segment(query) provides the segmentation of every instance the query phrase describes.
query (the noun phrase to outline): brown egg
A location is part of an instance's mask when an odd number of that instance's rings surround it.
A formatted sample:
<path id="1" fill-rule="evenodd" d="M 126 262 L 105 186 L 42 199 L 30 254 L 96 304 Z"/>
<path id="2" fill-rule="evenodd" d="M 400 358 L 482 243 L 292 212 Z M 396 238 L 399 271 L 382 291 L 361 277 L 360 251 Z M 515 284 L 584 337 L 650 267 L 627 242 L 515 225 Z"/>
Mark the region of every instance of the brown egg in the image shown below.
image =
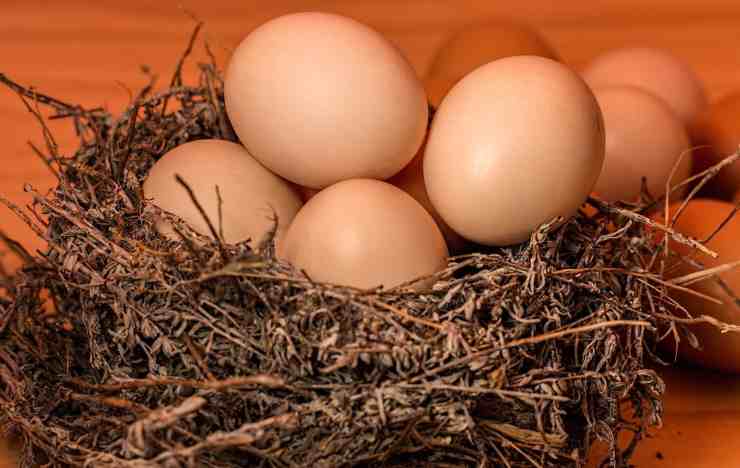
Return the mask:
<path id="1" fill-rule="evenodd" d="M 302 205 L 299 195 L 287 182 L 270 172 L 257 162 L 242 146 L 224 140 L 197 140 L 179 146 L 164 155 L 151 169 L 143 185 L 144 195 L 160 208 L 180 217 L 199 233 L 210 236 L 210 230 L 185 190 L 175 179 L 176 174 L 180 175 L 191 188 L 214 226 L 218 230 L 218 196 L 216 190 L 217 185 L 222 199 L 223 233 L 225 242 L 234 243 L 250 239 L 256 244 L 274 225 L 274 214 L 278 220 L 278 235 L 282 234 Z M 176 238 L 171 226 L 163 223 L 158 228 L 163 234 Z"/>
<path id="2" fill-rule="evenodd" d="M 604 117 L 606 138 L 606 145 L 604 167 L 594 190 L 604 199 L 610 201 L 636 201 L 641 191 L 642 178 L 646 177 L 648 191 L 653 197 L 666 193 L 666 184 L 675 165 L 681 160 L 672 179 L 672 186 L 690 177 L 691 166 L 690 143 L 683 123 L 662 100 L 638 88 L 625 86 L 593 88 Z M 672 194 L 672 198 L 679 198 L 686 190 Z"/>
<path id="3" fill-rule="evenodd" d="M 525 25 L 506 21 L 500 21 L 470 26 L 457 32 L 441 46 L 432 63 L 426 76 L 434 82 L 433 93 L 429 95 L 431 104 L 436 107 L 447 92 L 463 77 L 480 66 L 501 58 L 523 55 L 534 55 L 559 60 L 558 55 L 552 47 L 540 34 Z"/>
<path id="4" fill-rule="evenodd" d="M 602 116 L 593 94 L 577 74 L 556 61 L 535 56 L 521 56 L 500 59 L 477 69 L 458 83 L 444 99 L 434 117 L 424 156 L 424 177 L 430 200 L 441 216 L 453 230 L 467 239 L 486 245 L 509 245 L 527 240 L 535 228 L 557 216 L 569 217 L 574 214 L 590 193 L 600 173 L 604 156 L 604 133 Z"/>
<path id="5" fill-rule="evenodd" d="M 394 177 L 388 180 L 388 182 L 400 188 L 409 194 L 427 210 L 432 216 L 436 222 L 446 240 L 449 251 L 454 254 L 461 253 L 469 243 L 447 225 L 434 208 L 428 196 L 424 182 L 423 169 L 423 151 L 417 155 L 407 167 Z"/>
<path id="6" fill-rule="evenodd" d="M 707 106 L 708 100 L 702 84 L 689 65 L 665 50 L 650 48 L 623 48 L 607 52 L 595 58 L 583 71 L 583 75 L 590 86 L 627 85 L 638 87 L 664 100 L 686 124 L 691 124 L 699 114 Z"/>
<path id="7" fill-rule="evenodd" d="M 718 163 L 723 159 L 737 152 L 740 147 L 740 93 L 729 95 L 710 105 L 708 109 L 700 115 L 695 126 L 694 135 L 695 144 L 699 147 L 695 154 L 696 167 L 695 172 L 700 172 Z M 736 162 L 720 171 L 708 184 L 711 195 L 728 200 L 736 191 L 740 190 L 740 162 Z"/>
<path id="8" fill-rule="evenodd" d="M 410 195 L 388 183 L 369 179 L 353 179 L 336 184 L 323 190 L 311 199 L 298 214 L 285 236 L 279 254 L 297 267 L 306 271 L 313 280 L 362 288 L 370 288 L 382 285 L 388 288 L 437 272 L 446 266 L 447 249 L 442 234 L 431 216 Z"/>
<path id="9" fill-rule="evenodd" d="M 385 179 L 399 172 L 414 156 L 421 144 L 427 127 L 428 107 L 423 87 L 414 70 L 398 49 L 376 31 L 350 18 L 324 13 L 299 13 L 283 16 L 265 23 L 246 37 L 236 49 L 226 72 L 225 95 L 227 112 L 240 139 L 254 157 L 276 174 L 305 187 L 321 188 L 345 179 L 361 177 Z"/>
<path id="10" fill-rule="evenodd" d="M 729 372 L 740 372 L 740 335 L 735 333 L 722 334 L 713 326 L 704 324 L 690 326 L 690 330 L 696 335 L 704 349 L 700 350 L 692 349 L 683 338 L 679 350 L 679 355 L 681 359 L 706 367 Z M 723 301 L 724 305 L 718 305 L 685 292 L 672 290 L 671 294 L 692 316 L 709 315 L 723 322 L 740 326 L 740 308 L 714 277 L 688 285 L 691 289 Z M 675 227 L 679 232 L 702 241 L 713 232 L 725 219 L 733 209 L 732 205 L 723 201 L 707 199 L 694 199 L 680 216 Z M 740 260 L 740 218 L 735 217 L 715 236 L 705 245 L 719 254 L 719 258 L 714 259 L 671 241 L 671 249 L 683 255 L 690 255 L 694 258 L 701 261 L 706 268 L 710 268 Z M 735 295 L 740 294 L 740 268 L 718 274 Z M 697 271 L 684 263 L 680 263 L 678 268 L 671 271 L 671 277 L 675 278 Z M 670 339 L 663 343 L 667 353 L 673 353 L 675 343 Z M 670 206 L 671 215 L 678 209 L 679 201 Z"/>

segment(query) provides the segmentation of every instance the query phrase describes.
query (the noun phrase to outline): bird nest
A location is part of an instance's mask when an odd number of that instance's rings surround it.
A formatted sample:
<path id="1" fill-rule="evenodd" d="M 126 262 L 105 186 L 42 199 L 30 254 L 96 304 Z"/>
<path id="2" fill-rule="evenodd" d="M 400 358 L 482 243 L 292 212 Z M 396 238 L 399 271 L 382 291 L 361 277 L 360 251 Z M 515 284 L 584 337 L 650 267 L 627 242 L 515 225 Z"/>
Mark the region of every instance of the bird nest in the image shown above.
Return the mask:
<path id="1" fill-rule="evenodd" d="M 691 320 L 678 318 L 680 309 L 666 294 L 672 286 L 655 268 L 665 254 L 655 236 L 656 229 L 685 244 L 706 248 L 643 216 L 661 198 L 636 205 L 612 205 L 590 198 L 590 212 L 540 226 L 528 242 L 509 248 L 493 248 L 452 258 L 427 290 L 405 288 L 361 290 L 318 283 L 275 258 L 271 238 L 230 245 L 198 235 L 179 222 L 179 241 L 160 235 L 154 226 L 161 213 L 142 196 L 142 183 L 150 167 L 162 154 L 188 141 L 209 138 L 236 140 L 224 110 L 222 77 L 212 59 L 200 64 L 197 83 L 183 84 L 181 69 L 194 44 L 192 40 L 168 88 L 156 92 L 153 84 L 141 90 L 121 115 L 65 103 L 20 85 L 0 74 L 0 81 L 15 91 L 42 125 L 46 150 L 35 150 L 59 180 L 55 189 L 44 195 L 27 186 L 32 201 L 25 210 L 3 200 L 48 246 L 34 254 L 3 234 L 8 247 L 23 259 L 23 267 L 3 281 L 4 296 L 0 300 L 0 427 L 17 441 L 23 466 L 158 467 L 316 466 L 581 467 L 594 443 L 606 443 L 605 465 L 622 468 L 646 431 L 661 424 L 663 383 L 655 370 L 655 345 L 661 335 L 682 329 Z M 73 123 L 80 145 L 73 155 L 61 154 L 39 111 L 42 106 Z"/>

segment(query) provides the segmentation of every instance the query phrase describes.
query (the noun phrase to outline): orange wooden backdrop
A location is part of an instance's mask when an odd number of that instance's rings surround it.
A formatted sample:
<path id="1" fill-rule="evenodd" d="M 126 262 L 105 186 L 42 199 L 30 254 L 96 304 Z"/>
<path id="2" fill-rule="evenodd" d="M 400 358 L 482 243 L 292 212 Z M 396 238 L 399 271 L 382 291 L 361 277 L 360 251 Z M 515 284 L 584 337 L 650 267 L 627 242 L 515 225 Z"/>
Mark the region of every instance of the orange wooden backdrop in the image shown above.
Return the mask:
<path id="1" fill-rule="evenodd" d="M 135 89 L 147 82 L 139 67 L 148 64 L 165 84 L 194 24 L 187 11 L 206 22 L 205 35 L 223 64 L 241 37 L 259 23 L 283 13 L 310 10 L 333 11 L 357 18 L 380 30 L 404 50 L 420 74 L 424 73 L 436 48 L 453 29 L 488 18 L 509 17 L 525 21 L 537 27 L 554 45 L 568 63 L 578 67 L 599 52 L 613 47 L 636 44 L 666 47 L 692 64 L 707 86 L 712 99 L 740 87 L 740 0 L 723 0 L 371 0 L 0 0 L 0 70 L 17 80 L 68 101 L 94 106 L 103 104 L 116 111 L 129 101 L 129 88 Z M 740 466 L 740 455 L 735 453 L 735 439 L 740 436 L 740 379 L 717 376 L 707 373 L 673 370 L 665 373 L 668 384 L 666 427 L 640 448 L 636 462 L 637 467 L 716 468 Z M 12 93 L 0 88 L 0 194 L 19 204 L 28 203 L 22 187 L 26 182 L 43 191 L 52 186 L 52 177 L 28 149 L 27 140 L 41 142 L 37 125 Z M 4 208 L 0 208 L 0 229 L 34 249 L 41 246 L 28 230 Z M 66 124 L 54 124 L 62 148 L 71 149 L 75 139 Z M 9 267 L 16 263 L 9 255 L 0 260 Z"/>

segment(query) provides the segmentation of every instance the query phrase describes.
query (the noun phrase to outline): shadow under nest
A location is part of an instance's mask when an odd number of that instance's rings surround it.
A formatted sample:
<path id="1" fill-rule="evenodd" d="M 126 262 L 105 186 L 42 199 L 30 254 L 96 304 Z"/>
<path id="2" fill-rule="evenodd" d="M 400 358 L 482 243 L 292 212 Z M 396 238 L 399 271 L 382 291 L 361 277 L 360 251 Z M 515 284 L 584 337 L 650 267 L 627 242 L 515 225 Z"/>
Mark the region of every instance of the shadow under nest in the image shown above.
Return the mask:
<path id="1" fill-rule="evenodd" d="M 214 61 L 201 65 L 198 83 L 183 84 L 180 71 L 192 41 L 168 89 L 155 94 L 152 84 L 137 94 L 122 115 L 71 105 L 20 86 L 0 74 L 1 82 L 15 90 L 43 127 L 47 154 L 36 151 L 58 178 L 58 187 L 44 196 L 27 187 L 33 201 L 25 211 L 5 201 L 49 246 L 32 255 L 11 239 L 4 240 L 24 261 L 23 268 L 3 280 L 4 298 L 0 299 L 0 426 L 20 441 L 24 466 L 218 467 L 363 466 L 580 467 L 594 441 L 608 442 L 611 448 L 604 466 L 623 467 L 645 431 L 660 424 L 664 384 L 651 366 L 660 362 L 652 352 L 659 332 L 681 329 L 677 305 L 667 296 L 668 283 L 654 270 L 661 254 L 642 206 L 622 207 L 589 200 L 599 213 L 544 225 L 525 244 L 452 258 L 431 289 L 357 290 L 318 284 L 274 258 L 271 240 L 229 245 L 198 236 L 180 224 L 181 241 L 167 240 L 153 228 L 158 210 L 142 198 L 141 184 L 150 166 L 165 152 L 188 141 L 206 138 L 235 139 L 224 110 L 221 76 Z M 81 141 L 72 156 L 62 157 L 38 110 L 39 105 L 49 106 L 56 118 L 70 118 Z M 627 432 L 630 442 L 620 448 L 616 439 Z M 664 228 L 678 242 L 696 244 Z"/>

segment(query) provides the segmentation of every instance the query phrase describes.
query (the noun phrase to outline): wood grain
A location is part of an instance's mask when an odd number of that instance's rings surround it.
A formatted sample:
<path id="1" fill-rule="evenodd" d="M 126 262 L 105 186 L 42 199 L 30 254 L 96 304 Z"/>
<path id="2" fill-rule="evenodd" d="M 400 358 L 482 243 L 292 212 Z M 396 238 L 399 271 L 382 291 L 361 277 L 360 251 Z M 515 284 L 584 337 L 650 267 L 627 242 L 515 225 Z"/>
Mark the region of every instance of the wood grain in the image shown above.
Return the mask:
<path id="1" fill-rule="evenodd" d="M 534 24 L 555 46 L 565 60 L 577 68 L 599 52 L 614 47 L 637 44 L 666 47 L 689 62 L 705 82 L 712 99 L 740 87 L 740 2 L 734 0 L 587 0 L 559 2 L 548 0 L 499 1 L 491 0 L 313 0 L 185 1 L 0 0 L 0 72 L 65 100 L 91 106 L 103 104 L 116 111 L 128 102 L 131 91 L 147 82 L 140 65 L 149 65 L 164 85 L 194 24 L 187 11 L 206 22 L 206 37 L 223 63 L 242 36 L 257 24 L 282 13 L 310 10 L 339 12 L 366 22 L 385 34 L 405 52 L 419 73 L 423 75 L 436 48 L 452 31 L 470 23 L 501 17 L 511 17 Z M 666 426 L 638 450 L 637 467 L 740 467 L 740 456 L 733 453 L 734 439 L 740 435 L 740 379 L 682 370 L 665 371 L 668 384 Z M 42 143 L 38 127 L 14 94 L 0 88 L 0 194 L 21 205 L 29 201 L 22 188 L 27 183 L 41 190 L 48 190 L 55 180 L 28 149 L 27 140 Z M 0 210 L 0 229 L 34 249 L 42 245 L 7 209 Z M 74 137 L 65 124 L 53 124 L 62 149 L 73 150 Z M 6 254 L 1 260 L 10 267 L 18 263 Z"/>

